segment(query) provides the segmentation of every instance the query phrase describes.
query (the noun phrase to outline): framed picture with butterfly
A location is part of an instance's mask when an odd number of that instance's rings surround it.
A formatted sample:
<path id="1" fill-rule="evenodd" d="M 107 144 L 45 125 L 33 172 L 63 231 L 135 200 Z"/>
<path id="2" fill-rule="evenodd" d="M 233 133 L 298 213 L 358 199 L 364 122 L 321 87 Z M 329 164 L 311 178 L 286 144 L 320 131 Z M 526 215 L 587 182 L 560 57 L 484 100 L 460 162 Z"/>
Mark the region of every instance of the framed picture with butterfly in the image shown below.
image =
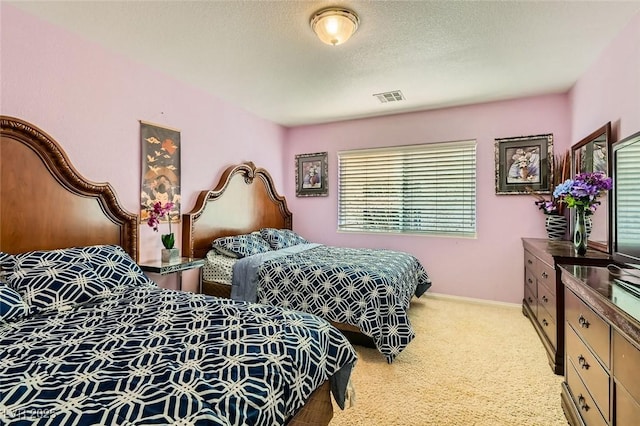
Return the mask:
<path id="1" fill-rule="evenodd" d="M 180 221 L 180 183 L 181 161 L 180 130 L 140 120 L 140 131 L 142 151 L 141 202 L 141 212 L 140 217 L 142 222 L 146 222 L 149 217 L 149 211 L 158 201 L 164 206 L 170 202 L 174 204 L 168 214 L 160 220 L 175 223 Z"/>

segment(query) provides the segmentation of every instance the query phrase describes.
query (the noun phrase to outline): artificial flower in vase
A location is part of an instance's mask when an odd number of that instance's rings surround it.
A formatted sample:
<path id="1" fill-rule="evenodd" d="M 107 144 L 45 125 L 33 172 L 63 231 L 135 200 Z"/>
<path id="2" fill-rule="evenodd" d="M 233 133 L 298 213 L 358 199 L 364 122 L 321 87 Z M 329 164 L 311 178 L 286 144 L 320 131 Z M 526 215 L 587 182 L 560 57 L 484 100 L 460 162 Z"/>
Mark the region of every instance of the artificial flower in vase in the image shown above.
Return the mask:
<path id="1" fill-rule="evenodd" d="M 556 187 L 554 191 L 553 196 L 557 198 L 568 207 L 576 209 L 576 218 L 573 236 L 573 240 L 576 253 L 582 257 L 587 252 L 587 216 L 595 213 L 597 206 L 601 203 L 597 199 L 607 191 L 612 189 L 612 179 L 601 172 L 578 173 L 573 179 L 568 179 L 564 182 Z"/>
<path id="2" fill-rule="evenodd" d="M 179 250 L 173 246 L 175 246 L 175 237 L 171 229 L 171 218 L 170 213 L 174 206 L 174 203 L 168 202 L 163 206 L 161 202 L 156 202 L 149 210 L 148 225 L 156 232 L 158 232 L 158 227 L 162 218 L 166 217 L 169 227 L 169 234 L 161 234 L 161 240 L 164 247 L 161 252 L 161 258 L 163 262 L 170 262 L 179 258 Z"/>
<path id="3" fill-rule="evenodd" d="M 557 198 L 553 198 L 549 201 L 539 194 L 532 191 L 528 191 L 538 200 L 535 203 L 538 207 L 546 216 L 545 222 L 548 238 L 551 240 L 563 240 L 567 230 L 568 224 L 567 219 L 564 214 L 564 207 Z"/>

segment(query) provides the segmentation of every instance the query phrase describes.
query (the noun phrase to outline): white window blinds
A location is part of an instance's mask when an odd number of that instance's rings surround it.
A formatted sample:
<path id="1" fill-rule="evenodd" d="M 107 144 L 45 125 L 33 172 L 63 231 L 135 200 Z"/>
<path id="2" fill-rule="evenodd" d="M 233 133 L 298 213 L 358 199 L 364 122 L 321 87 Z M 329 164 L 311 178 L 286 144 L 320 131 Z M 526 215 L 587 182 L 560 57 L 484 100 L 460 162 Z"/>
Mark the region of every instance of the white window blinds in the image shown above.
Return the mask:
<path id="1" fill-rule="evenodd" d="M 358 231 L 392 233 L 408 233 L 465 236 L 475 236 L 476 230 L 476 140 L 415 145 L 388 148 L 344 151 L 338 153 L 339 172 L 338 195 L 338 228 L 342 231 Z"/>
<path id="2" fill-rule="evenodd" d="M 627 253 L 636 251 L 635 255 L 640 255 L 637 251 L 638 243 L 640 239 L 640 200 L 640 193 L 637 188 L 640 180 L 640 137 L 634 142 L 626 144 L 615 152 L 615 170 L 614 179 L 616 208 L 615 212 L 616 238 L 617 250 Z"/>

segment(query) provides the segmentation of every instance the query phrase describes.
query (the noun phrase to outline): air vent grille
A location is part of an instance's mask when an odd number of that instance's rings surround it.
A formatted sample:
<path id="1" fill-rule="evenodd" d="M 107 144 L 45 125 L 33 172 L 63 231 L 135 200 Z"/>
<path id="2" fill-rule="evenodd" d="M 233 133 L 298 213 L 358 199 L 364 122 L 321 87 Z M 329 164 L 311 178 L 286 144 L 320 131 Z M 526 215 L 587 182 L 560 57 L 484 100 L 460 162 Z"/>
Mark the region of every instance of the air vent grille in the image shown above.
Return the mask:
<path id="1" fill-rule="evenodd" d="M 375 94 L 373 96 L 377 97 L 378 100 L 382 103 L 394 102 L 399 101 L 405 100 L 404 96 L 400 90 L 394 90 L 396 91 L 392 91 Z"/>

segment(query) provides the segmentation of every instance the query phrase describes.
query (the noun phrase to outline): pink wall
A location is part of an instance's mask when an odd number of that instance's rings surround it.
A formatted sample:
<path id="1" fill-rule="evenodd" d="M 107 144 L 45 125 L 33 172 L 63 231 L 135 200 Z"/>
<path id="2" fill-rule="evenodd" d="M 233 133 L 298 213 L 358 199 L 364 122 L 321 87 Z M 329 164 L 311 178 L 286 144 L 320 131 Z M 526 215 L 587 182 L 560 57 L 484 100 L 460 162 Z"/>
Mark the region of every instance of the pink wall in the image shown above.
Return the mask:
<path id="1" fill-rule="evenodd" d="M 615 39 L 599 58 L 574 86 L 570 93 L 570 100 L 572 111 L 572 140 L 577 141 L 583 138 L 607 122 L 611 121 L 614 141 L 622 139 L 640 130 L 640 12 L 631 21 L 628 25 Z"/>
<path id="2" fill-rule="evenodd" d="M 282 187 L 282 143 L 286 129 L 220 100 L 196 88 L 181 83 L 157 70 L 142 65 L 24 13 L 5 3 L 1 3 L 1 113 L 26 120 L 41 128 L 59 142 L 78 171 L 90 181 L 111 183 L 125 208 L 139 214 L 141 167 L 141 144 L 139 138 L 139 119 L 180 129 L 182 145 L 182 212 L 189 211 L 193 207 L 198 191 L 214 187 L 226 165 L 251 160 L 271 171 L 277 186 Z M 162 247 L 159 236 L 144 224 L 141 228 L 141 260 L 157 257 Z M 185 274 L 185 287 L 189 288 L 196 283 L 194 274 Z M 167 225 L 162 225 L 160 231 L 168 232 Z"/>
<path id="3" fill-rule="evenodd" d="M 631 21 L 573 87 L 569 94 L 572 114 L 572 141 L 579 141 L 609 121 L 612 125 L 612 142 L 618 141 L 640 130 L 640 12 Z M 607 214 L 599 213 L 594 216 L 594 229 L 607 229 Z M 604 203 L 598 210 L 603 211 L 606 207 Z"/>
<path id="4" fill-rule="evenodd" d="M 439 110 L 294 128 L 288 132 L 288 141 L 285 147 L 285 187 L 290 209 L 294 212 L 294 228 L 309 239 L 327 244 L 354 247 L 390 248 L 406 251 L 419 257 L 433 281 L 432 291 L 446 294 L 508 302 L 519 303 L 523 296 L 523 253 L 521 237 L 546 237 L 543 214 L 537 209 L 531 196 L 523 195 L 495 195 L 495 138 L 552 133 L 556 152 L 565 151 L 570 145 L 569 109 L 567 95 L 552 95 Z M 447 238 L 426 236 L 353 234 L 337 232 L 337 151 L 350 149 L 459 140 L 477 139 L 477 239 Z M 329 159 L 329 197 L 295 198 L 295 168 L 293 159 L 296 154 L 327 151 Z"/>

